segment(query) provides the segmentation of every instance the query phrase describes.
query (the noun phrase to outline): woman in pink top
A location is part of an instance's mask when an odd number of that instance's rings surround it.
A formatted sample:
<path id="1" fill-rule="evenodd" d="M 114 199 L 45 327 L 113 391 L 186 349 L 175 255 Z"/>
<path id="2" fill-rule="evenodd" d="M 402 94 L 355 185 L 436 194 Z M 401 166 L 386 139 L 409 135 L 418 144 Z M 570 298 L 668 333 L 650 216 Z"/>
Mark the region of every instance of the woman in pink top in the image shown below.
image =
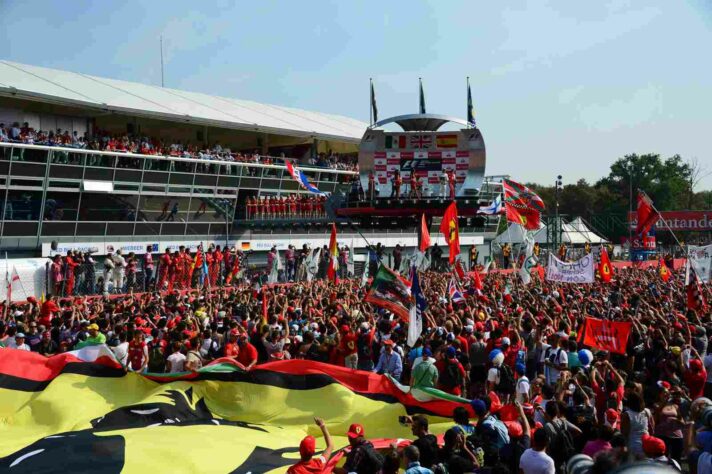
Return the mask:
<path id="1" fill-rule="evenodd" d="M 597 431 L 596 438 L 586 443 L 582 451 L 583 454 L 593 457 L 600 452 L 612 449 L 610 442 L 614 435 L 614 431 L 610 426 L 600 425 Z"/>

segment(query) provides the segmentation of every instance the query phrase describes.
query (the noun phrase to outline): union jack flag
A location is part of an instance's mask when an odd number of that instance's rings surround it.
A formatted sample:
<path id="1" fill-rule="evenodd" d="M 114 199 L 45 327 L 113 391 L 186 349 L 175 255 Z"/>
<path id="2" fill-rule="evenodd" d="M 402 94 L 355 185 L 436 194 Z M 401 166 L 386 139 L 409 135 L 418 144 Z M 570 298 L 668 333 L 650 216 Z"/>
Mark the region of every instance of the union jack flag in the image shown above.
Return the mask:
<path id="1" fill-rule="evenodd" d="M 460 303 L 466 301 L 456 282 L 452 276 L 448 285 L 448 292 L 450 299 L 453 304 Z"/>
<path id="2" fill-rule="evenodd" d="M 410 148 L 425 149 L 432 147 L 432 136 L 428 135 L 410 135 Z"/>

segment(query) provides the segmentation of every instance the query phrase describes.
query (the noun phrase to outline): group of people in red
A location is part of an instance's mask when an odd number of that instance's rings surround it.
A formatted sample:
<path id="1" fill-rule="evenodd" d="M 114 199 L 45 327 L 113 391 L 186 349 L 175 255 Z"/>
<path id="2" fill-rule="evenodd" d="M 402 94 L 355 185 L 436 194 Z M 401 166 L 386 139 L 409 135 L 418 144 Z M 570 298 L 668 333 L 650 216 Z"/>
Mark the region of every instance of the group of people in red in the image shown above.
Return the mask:
<path id="1" fill-rule="evenodd" d="M 286 196 L 274 196 L 248 197 L 246 203 L 247 219 L 250 220 L 326 218 L 326 213 L 325 206 L 326 200 L 326 196 L 319 196 L 304 194 L 291 194 Z"/>

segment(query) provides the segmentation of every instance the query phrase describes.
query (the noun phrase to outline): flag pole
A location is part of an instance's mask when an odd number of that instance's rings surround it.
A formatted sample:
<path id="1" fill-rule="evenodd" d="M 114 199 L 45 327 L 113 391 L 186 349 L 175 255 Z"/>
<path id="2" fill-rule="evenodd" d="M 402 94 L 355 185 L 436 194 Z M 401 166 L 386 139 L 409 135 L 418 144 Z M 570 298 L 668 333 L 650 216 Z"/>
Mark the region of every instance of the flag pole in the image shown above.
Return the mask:
<path id="1" fill-rule="evenodd" d="M 8 254 L 6 250 L 5 252 L 6 274 L 6 297 L 5 304 L 3 308 L 3 320 L 6 319 L 10 303 L 9 299 L 10 297 L 10 286 L 8 264 L 9 266 L 8 258 Z"/>
<path id="2" fill-rule="evenodd" d="M 369 94 L 370 99 L 369 102 L 369 121 L 370 125 L 373 125 L 373 109 L 372 105 L 373 101 L 372 93 L 373 89 L 372 78 L 369 78 L 370 83 Z"/>

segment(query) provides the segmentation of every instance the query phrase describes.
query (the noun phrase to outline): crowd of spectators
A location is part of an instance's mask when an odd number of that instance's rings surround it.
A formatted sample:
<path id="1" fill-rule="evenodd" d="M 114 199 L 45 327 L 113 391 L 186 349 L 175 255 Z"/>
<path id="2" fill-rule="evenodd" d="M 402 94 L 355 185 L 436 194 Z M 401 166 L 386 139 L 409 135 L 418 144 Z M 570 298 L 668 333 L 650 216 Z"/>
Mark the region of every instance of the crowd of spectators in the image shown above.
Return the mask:
<path id="1" fill-rule="evenodd" d="M 33 299 L 8 305 L 0 329 L 0 344 L 48 355 L 105 342 L 128 371 L 172 372 L 195 370 L 219 357 L 230 357 L 249 369 L 266 362 L 289 359 L 304 359 L 385 374 L 413 389 L 434 389 L 471 400 L 469 408 L 456 408 L 451 425 L 440 442 L 429 431 L 428 418 L 419 414 L 400 421 L 411 427 L 415 440 L 409 448 L 374 455 L 366 436 L 368 420 L 355 420 L 347 434 L 351 449 L 342 472 L 396 472 L 402 464 L 408 473 L 450 472 L 561 473 L 567 462 L 577 462 L 581 472 L 605 473 L 633 460 L 701 474 L 712 471 L 712 407 L 712 364 L 712 354 L 708 354 L 712 323 L 707 305 L 689 310 L 684 271 L 673 271 L 670 281 L 663 281 L 656 269 L 619 268 L 612 283 L 564 284 L 538 280 L 522 286 L 516 273 L 501 271 L 482 275 L 482 290 L 466 277 L 462 284 L 464 301 L 454 303 L 448 290 L 451 273 L 421 272 L 420 283 L 428 306 L 423 315 L 423 333 L 412 346 L 407 344 L 408 322 L 364 301 L 368 287 L 359 279 L 301 281 L 287 284 L 264 285 L 237 272 L 231 285 L 217 277 L 214 285 L 194 289 L 177 281 L 171 290 L 116 296 Z M 620 354 L 581 345 L 581 337 L 586 316 L 632 323 L 631 335 Z M 309 439 L 300 450 L 302 466 L 322 463 Z M 323 422 L 317 421 L 327 441 L 326 459 L 333 447 Z M 702 287 L 702 297 L 712 302 L 709 286 Z M 187 265 L 178 252 L 176 265 Z M 289 472 L 312 472 L 298 466 Z"/>
<path id="2" fill-rule="evenodd" d="M 107 131 L 96 129 L 92 134 L 86 133 L 81 135 L 75 131 L 58 129 L 54 131 L 35 130 L 26 122 L 21 125 L 15 121 L 10 127 L 0 122 L 0 142 L 19 143 L 115 152 L 183 158 L 195 158 L 230 162 L 272 164 L 285 164 L 285 154 L 275 157 L 261 154 L 256 150 L 249 152 L 232 150 L 217 143 L 211 146 L 177 142 L 167 142 L 158 138 L 128 134 L 113 134 Z M 307 160 L 310 166 L 357 171 L 358 166 L 356 157 L 351 155 L 342 155 L 330 152 Z"/>

